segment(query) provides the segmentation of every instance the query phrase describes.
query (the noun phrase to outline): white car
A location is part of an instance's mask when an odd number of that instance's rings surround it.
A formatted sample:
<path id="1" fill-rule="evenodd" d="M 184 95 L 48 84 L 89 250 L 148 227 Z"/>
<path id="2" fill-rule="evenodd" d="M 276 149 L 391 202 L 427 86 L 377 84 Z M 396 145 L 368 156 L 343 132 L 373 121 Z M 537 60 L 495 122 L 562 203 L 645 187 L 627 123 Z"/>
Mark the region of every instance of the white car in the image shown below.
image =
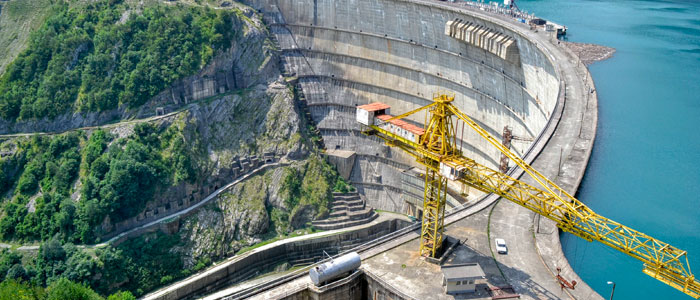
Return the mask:
<path id="1" fill-rule="evenodd" d="M 507 254 L 508 251 L 505 240 L 500 238 L 496 238 L 495 240 L 497 253 L 502 254 Z"/>

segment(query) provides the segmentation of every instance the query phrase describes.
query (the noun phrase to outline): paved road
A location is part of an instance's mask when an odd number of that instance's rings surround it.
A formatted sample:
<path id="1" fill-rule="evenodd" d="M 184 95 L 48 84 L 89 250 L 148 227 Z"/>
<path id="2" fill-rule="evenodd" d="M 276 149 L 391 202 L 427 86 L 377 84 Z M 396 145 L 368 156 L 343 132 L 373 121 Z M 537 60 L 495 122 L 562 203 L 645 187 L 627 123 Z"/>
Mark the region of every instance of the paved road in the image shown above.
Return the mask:
<path id="1" fill-rule="evenodd" d="M 597 123 L 597 95 L 591 78 L 584 64 L 579 64 L 578 58 L 564 45 L 560 45 L 547 36 L 546 32 L 535 32 L 528 29 L 527 25 L 518 23 L 506 16 L 487 13 L 478 10 L 468 9 L 471 13 L 488 18 L 501 25 L 523 34 L 533 41 L 538 42 L 538 47 L 551 59 L 565 84 L 565 99 L 560 119 L 556 120 L 556 130 L 541 151 L 535 150 L 540 155 L 530 164 L 536 169 L 566 190 L 574 194 L 583 176 L 593 145 Z M 561 298 L 554 291 L 560 291 L 560 286 L 554 278 L 552 271 L 558 267 L 562 268 L 562 275 L 569 280 L 575 280 L 579 283 L 568 297 L 579 299 L 603 299 L 580 279 L 570 266 L 562 252 L 557 230 L 552 221 L 536 219 L 532 211 L 506 201 L 495 207 L 491 221 L 492 229 L 491 235 L 505 238 L 511 245 L 516 244 L 508 256 L 495 256 L 499 263 L 514 267 L 530 277 L 533 284 L 524 284 L 516 285 L 517 291 L 523 293 L 535 289 L 544 299 Z M 522 274 L 507 271 L 506 276 L 511 283 L 517 282 L 523 279 Z M 538 186 L 527 174 L 520 180 Z M 435 5 L 451 5 L 434 1 L 414 0 Z M 535 235 L 532 228 L 539 228 L 542 233 Z M 556 111 L 551 118 L 558 118 Z M 452 6 L 465 7 L 453 3 Z"/>
<path id="2" fill-rule="evenodd" d="M 543 299 L 566 299 L 570 296 L 556 284 L 549 269 L 540 261 L 532 231 L 532 220 L 534 213 L 507 200 L 503 200 L 494 207 L 490 222 L 491 236 L 491 247 L 495 254 L 495 259 L 504 266 L 503 271 L 509 283 L 518 293 L 531 296 L 526 298 Z M 508 254 L 496 254 L 494 238 L 504 238 L 508 246 Z"/>
<path id="3" fill-rule="evenodd" d="M 560 122 L 554 135 L 533 165 L 537 169 L 570 191 L 575 190 L 579 183 L 587 162 L 593 142 L 591 138 L 595 136 L 595 122 L 597 118 L 595 94 L 591 97 L 587 95 L 589 88 L 580 78 L 584 72 L 577 68 L 576 62 L 565 50 L 545 41 L 541 45 L 550 58 L 559 64 L 562 77 L 567 83 L 567 102 Z M 562 261 L 553 247 L 559 247 L 558 238 L 551 242 L 542 242 L 533 238 L 534 214 L 528 210 L 506 201 L 495 207 L 491 221 L 492 229 L 492 236 L 504 237 L 510 245 L 510 254 L 495 256 L 500 263 L 529 274 L 531 280 L 544 289 L 536 291 L 540 298 L 547 299 L 555 299 L 567 296 L 552 277 L 551 269 L 554 265 L 564 267 L 563 275 L 569 279 L 576 279 L 581 283 L 573 293 L 578 298 L 601 297 L 596 294 L 576 276 L 568 265 L 562 265 Z M 219 190 L 188 210 L 171 215 L 124 233 L 106 242 L 92 246 L 101 247 L 125 235 L 182 214 L 202 205 L 215 197 L 221 191 L 233 183 Z M 419 237 L 415 232 L 367 252 L 363 257 L 370 257 L 384 251 L 389 247 L 393 247 Z M 533 290 L 520 274 L 506 270 L 505 275 L 518 291 Z M 495 199 L 489 199 L 447 220 L 445 224 L 449 224 L 484 208 L 492 203 Z M 542 41 L 547 39 L 530 31 L 526 31 L 533 39 Z M 552 257 L 544 257 L 546 264 L 541 262 L 539 252 L 553 253 Z M 586 119 L 587 128 L 580 128 Z M 539 224 L 545 227 L 552 224 Z"/>
<path id="4" fill-rule="evenodd" d="M 573 298 L 578 299 L 603 299 L 594 291 L 575 273 L 562 253 L 557 230 L 552 221 L 536 218 L 534 212 L 507 201 L 503 201 L 495 207 L 491 221 L 492 237 L 504 237 L 510 246 L 509 255 L 496 255 L 498 262 L 522 271 L 522 273 L 506 271 L 506 276 L 518 292 L 534 291 L 532 287 L 521 276 L 526 273 L 539 286 L 535 290 L 541 299 Z M 560 74 L 566 85 L 566 99 L 561 118 L 554 133 L 532 166 L 566 190 L 574 194 L 583 176 L 593 145 L 597 122 L 597 98 L 595 94 L 587 95 L 594 84 L 588 81 L 590 75 L 565 46 L 549 42 L 543 34 L 526 31 L 526 35 L 543 42 L 539 44 L 559 67 Z M 574 291 L 562 290 L 554 275 L 557 267 L 562 268 L 562 274 L 568 281 L 575 280 L 579 283 Z M 539 186 L 527 175 L 520 179 L 534 186 Z M 538 227 L 541 233 L 534 235 Z"/>
<path id="5" fill-rule="evenodd" d="M 248 299 L 276 299 L 305 288 L 312 284 L 308 276 L 303 276 L 294 280 L 271 289 L 263 289 L 262 292 L 251 297 Z M 420 227 L 418 229 L 393 239 L 378 246 L 370 248 L 359 253 L 363 261 L 379 255 L 386 255 L 386 252 L 405 244 L 417 240 L 420 236 Z M 473 215 L 483 210 L 496 201 L 498 197 L 489 196 L 477 202 L 469 203 L 467 208 L 463 209 L 457 213 L 450 215 L 445 218 L 445 226 L 458 222 L 469 216 Z M 412 296 L 415 291 L 402 291 Z M 392 277 L 392 274 L 379 274 L 388 277 Z M 218 293 L 217 296 L 221 297 L 224 294 Z M 276 278 L 270 278 L 271 281 Z"/>
<path id="6" fill-rule="evenodd" d="M 136 119 L 103 125 L 91 126 L 70 129 L 62 131 L 50 132 L 38 132 L 22 133 L 0 134 L 0 138 L 8 138 L 27 137 L 37 135 L 55 135 L 73 131 L 84 130 L 102 129 L 113 128 L 130 124 L 134 124 L 155 121 L 173 116 L 190 109 L 194 103 L 193 103 L 177 110 L 163 115 L 139 119 Z M 19 251 L 34 251 L 39 249 L 39 245 L 23 245 L 15 249 Z M 14 245 L 4 243 L 0 243 L 0 248 L 12 248 Z M 104 243 L 96 245 L 90 245 L 86 247 L 92 247 L 106 244 Z M 85 247 L 85 245 L 77 245 L 80 247 Z"/>
<path id="7" fill-rule="evenodd" d="M 236 179 L 230 183 L 218 189 L 199 202 L 181 211 L 170 214 L 159 219 L 124 232 L 102 243 L 88 246 L 89 247 L 103 247 L 123 237 L 141 230 L 158 224 L 159 223 L 179 217 L 206 204 L 217 197 L 217 196 L 231 187 L 253 176 L 266 169 L 290 165 L 292 162 L 277 162 L 275 163 L 265 164 L 242 176 Z"/>
<path id="8" fill-rule="evenodd" d="M 571 269 L 561 251 L 556 229 L 543 230 L 545 236 L 538 234 L 539 239 L 535 239 L 535 225 L 546 227 L 553 224 L 543 221 L 536 225 L 535 213 L 505 200 L 495 207 L 490 221 L 492 239 L 497 236 L 505 238 L 510 244 L 510 253 L 506 255 L 496 255 L 495 259 L 503 266 L 505 276 L 508 282 L 513 285 L 517 292 L 528 298 L 547 299 L 575 298 L 580 299 L 603 299 L 587 286 Z M 575 191 L 583 175 L 593 143 L 597 118 L 597 104 L 595 94 L 587 95 L 591 83 L 584 83 L 583 79 L 588 78 L 586 71 L 578 68 L 576 59 L 559 46 L 549 42 L 547 37 L 512 23 L 500 22 L 504 26 L 514 28 L 540 43 L 542 49 L 558 67 L 562 78 L 566 83 L 566 103 L 560 108 L 560 117 L 554 114 L 556 130 L 547 142 L 546 138 L 540 145 L 535 145 L 533 153 L 541 152 L 531 165 L 569 191 Z M 260 299 L 282 295 L 308 286 L 308 279 L 301 278 L 285 285 L 265 292 L 255 297 Z M 418 232 L 413 232 L 381 246 L 362 253 L 363 259 L 382 253 L 396 246 L 418 238 Z M 561 267 L 565 278 L 579 281 L 576 291 L 561 290 L 551 271 L 557 267 Z M 445 222 L 446 226 L 476 212 L 493 203 L 496 198 L 492 196 L 474 207 L 456 215 L 448 217 Z M 523 180 L 532 183 L 531 179 L 527 175 Z M 526 157 L 527 162 L 535 157 Z"/>

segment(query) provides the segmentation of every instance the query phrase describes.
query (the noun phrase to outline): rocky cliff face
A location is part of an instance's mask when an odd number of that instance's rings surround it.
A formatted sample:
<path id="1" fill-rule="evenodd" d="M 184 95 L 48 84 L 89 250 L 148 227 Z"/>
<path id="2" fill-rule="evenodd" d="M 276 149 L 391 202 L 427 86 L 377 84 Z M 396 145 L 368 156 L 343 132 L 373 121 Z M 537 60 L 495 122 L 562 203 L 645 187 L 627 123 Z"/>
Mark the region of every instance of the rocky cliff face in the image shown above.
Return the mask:
<path id="1" fill-rule="evenodd" d="M 302 137 L 300 117 L 294 106 L 293 94 L 287 86 L 278 80 L 267 85 L 261 84 L 246 90 L 215 97 L 210 101 L 193 105 L 190 109 L 170 118 L 158 120 L 157 126 L 163 128 L 176 128 L 174 132 L 180 132 L 184 144 L 188 145 L 190 157 L 197 171 L 196 181 L 192 182 L 184 182 L 163 191 L 137 216 L 113 224 L 107 219 L 103 225 L 103 232 L 109 237 L 194 204 L 219 188 L 253 169 L 241 170 L 239 161 L 243 158 L 274 154 L 277 158 L 285 161 L 302 160 L 308 155 L 308 148 Z M 113 134 L 129 135 L 132 124 L 112 129 Z M 276 187 L 272 192 L 273 196 L 272 203 L 278 203 Z M 257 232 L 254 226 L 253 231 Z"/>
<path id="2" fill-rule="evenodd" d="M 141 117 L 154 107 L 164 108 L 166 113 L 177 108 L 183 110 L 161 118 L 122 122 L 102 127 L 114 137 L 110 145 L 121 139 L 127 140 L 135 137 L 134 127 L 141 123 L 150 123 L 160 142 L 170 144 L 158 150 L 166 162 L 178 163 L 168 158 L 184 153 L 174 148 L 176 144 L 184 145 L 186 156 L 194 168 L 193 180 L 170 180 L 170 185 L 159 187 L 154 197 L 147 202 L 141 212 L 126 219 L 118 218 L 108 214 L 94 233 L 102 240 L 189 207 L 244 173 L 253 170 L 250 166 L 244 166 L 242 162 L 256 156 L 259 160 L 264 155 L 274 155 L 279 160 L 303 161 L 309 154 L 310 143 L 305 142 L 303 121 L 295 107 L 293 92 L 280 75 L 277 64 L 278 56 L 263 24 L 250 8 L 240 6 L 239 24 L 233 26 L 244 31 L 226 53 L 219 53 L 214 60 L 198 74 L 185 79 L 163 92 L 136 111 L 121 110 L 112 117 L 121 118 Z M 12 129 L 0 123 L 0 132 L 22 128 L 29 130 L 56 131 L 103 122 L 107 113 L 98 115 L 78 113 L 61 117 L 57 120 L 16 123 Z M 70 188 L 70 195 L 76 206 L 82 201 L 81 196 L 86 174 L 81 173 Z M 278 188 L 269 188 L 273 199 L 265 205 L 283 208 L 282 200 L 277 199 Z M 268 228 L 253 226 L 250 233 L 241 236 L 252 236 Z M 94 132 L 94 128 L 85 128 L 83 137 L 87 139 Z M 308 213 L 299 222 L 304 222 L 314 213 Z M 2 156 L 13 155 L 9 151 Z"/>
<path id="3" fill-rule="evenodd" d="M 211 203 L 199 209 L 193 214 L 180 221 L 178 230 L 171 230 L 169 234 L 177 234 L 181 240 L 180 247 L 174 249 L 183 259 L 185 267 L 190 267 L 202 260 L 216 260 L 233 255 L 243 248 L 250 246 L 281 234 L 285 235 L 304 226 L 327 213 L 332 184 L 337 177 L 337 173 L 317 155 L 311 155 L 305 159 L 291 162 L 289 166 L 282 166 L 272 169 L 248 179 L 234 186 Z M 299 182 L 298 189 L 294 188 L 293 178 L 302 173 L 303 179 Z"/>
<path id="4" fill-rule="evenodd" d="M 184 114 L 180 122 L 185 123 L 185 136 L 192 145 L 205 145 L 206 155 L 200 158 L 199 164 L 206 165 L 207 175 L 202 178 L 215 178 L 225 175 L 227 168 L 236 158 L 246 154 L 275 153 L 286 166 L 281 165 L 254 176 L 234 186 L 211 203 L 200 208 L 194 213 L 179 222 L 179 228 L 172 233 L 181 236 L 181 247 L 175 250 L 182 255 L 186 266 L 190 267 L 203 259 L 215 260 L 232 255 L 245 247 L 258 243 L 267 238 L 301 227 L 327 212 L 327 202 L 337 174 L 325 161 L 310 152 L 311 147 L 303 127 L 304 122 L 295 107 L 291 90 L 279 81 L 265 87 L 261 85 L 240 94 L 228 95 L 204 105 L 197 105 Z"/>
<path id="5" fill-rule="evenodd" d="M 261 236 L 270 229 L 270 218 L 267 207 L 282 207 L 282 202 L 276 196 L 279 192 L 282 169 L 278 168 L 252 178 L 234 187 L 216 201 L 198 210 L 199 211 L 181 223 L 183 246 L 181 250 L 184 254 L 185 264 L 190 266 L 203 257 L 224 257 L 232 254 L 244 247 L 262 241 Z"/>
<path id="6" fill-rule="evenodd" d="M 78 163 L 85 162 L 86 144 L 97 131 L 106 136 L 104 149 L 96 151 L 95 155 L 101 157 L 113 146 L 117 148 L 137 139 L 145 139 L 160 163 L 168 164 L 167 173 L 152 197 L 144 198 L 145 208 L 137 215 L 124 220 L 112 214 L 103 219 L 100 214 L 93 228 L 100 241 L 148 222 L 165 217 L 173 222 L 163 223 L 146 234 L 110 245 L 107 249 L 117 249 L 129 255 L 123 264 L 136 262 L 131 270 L 103 270 L 91 280 L 104 282 L 110 290 L 126 286 L 133 291 L 158 286 L 152 279 L 164 284 L 198 266 L 234 254 L 242 249 L 278 235 L 291 232 L 328 213 L 328 202 L 337 174 L 315 151 L 307 124 L 296 107 L 293 92 L 277 69 L 278 57 L 263 25 L 250 9 L 243 8 L 244 38 L 235 42 L 227 53 L 220 53 L 213 62 L 196 75 L 186 79 L 161 93 L 136 111 L 119 110 L 100 114 L 81 113 L 62 116 L 57 119 L 13 124 L 0 123 L 0 132 L 23 131 L 58 131 L 102 123 L 112 119 L 140 118 L 155 113 L 155 108 L 164 108 L 165 113 L 181 110 L 161 118 L 127 121 L 95 128 L 80 128 L 75 149 L 79 169 L 71 179 L 64 202 L 78 208 L 93 199 L 82 194 L 89 170 Z M 244 158 L 261 157 L 273 154 L 281 165 L 257 173 L 235 185 L 210 202 L 182 217 L 172 218 L 171 214 L 193 204 L 253 168 L 243 166 Z M 170 158 L 185 156 L 191 163 L 194 175 L 184 180 L 176 180 L 179 161 Z M 15 156 L 14 141 L 32 137 L 6 137 L 0 145 L 0 159 Z M 95 266 L 112 268 L 115 264 L 103 261 Z M 121 276 L 100 279 L 102 274 L 117 273 Z M 26 214 L 26 220 L 40 215 L 33 211 Z M 70 134 L 49 135 L 48 140 L 59 138 Z M 178 263 L 159 266 L 164 260 Z M 14 178 L 14 170 L 8 170 L 7 175 Z M 183 264 L 184 271 L 179 267 L 180 258 Z M 6 216 L 3 210 L 0 220 Z M 138 261 L 134 257 L 146 257 Z M 142 282 L 150 282 L 147 288 Z"/>
<path id="7" fill-rule="evenodd" d="M 187 135 L 197 136 L 205 143 L 210 160 L 224 164 L 228 163 L 228 158 L 238 155 L 251 154 L 259 154 L 273 152 L 280 156 L 290 155 L 297 158 L 303 156 L 304 152 L 302 148 L 300 128 L 301 124 L 300 117 L 294 106 L 293 94 L 281 80 L 267 85 L 258 85 L 252 88 L 218 98 L 204 104 L 196 104 L 184 114 L 184 122 L 188 124 Z"/>

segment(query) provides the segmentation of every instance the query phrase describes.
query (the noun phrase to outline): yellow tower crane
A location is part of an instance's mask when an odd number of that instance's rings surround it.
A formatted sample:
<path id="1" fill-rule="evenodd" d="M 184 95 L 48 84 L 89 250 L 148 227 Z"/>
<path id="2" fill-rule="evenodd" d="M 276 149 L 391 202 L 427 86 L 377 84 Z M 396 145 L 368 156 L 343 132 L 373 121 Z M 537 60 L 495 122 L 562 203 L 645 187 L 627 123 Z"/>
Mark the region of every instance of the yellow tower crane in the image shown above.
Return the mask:
<path id="1" fill-rule="evenodd" d="M 395 117 L 388 114 L 390 106 L 380 103 L 374 103 L 357 107 L 357 121 L 365 125 L 364 134 L 380 137 L 387 145 L 401 149 L 415 158 L 422 165 L 426 167 L 420 253 L 424 256 L 434 257 L 442 242 L 447 182 L 450 180 L 463 183 L 488 193 L 493 193 L 518 204 L 554 221 L 559 228 L 589 241 L 595 240 L 643 262 L 643 272 L 695 298 L 700 298 L 700 282 L 695 279 L 688 263 L 687 252 L 633 229 L 597 214 L 567 192 L 559 187 L 529 165 L 452 104 L 454 95 L 435 94 L 433 103 Z M 462 121 L 505 155 L 532 177 L 542 188 L 535 187 L 512 177 L 479 164 L 464 156 L 456 144 L 455 125 L 457 121 Z M 427 111 L 423 128 L 408 123 L 400 119 L 423 110 Z"/>

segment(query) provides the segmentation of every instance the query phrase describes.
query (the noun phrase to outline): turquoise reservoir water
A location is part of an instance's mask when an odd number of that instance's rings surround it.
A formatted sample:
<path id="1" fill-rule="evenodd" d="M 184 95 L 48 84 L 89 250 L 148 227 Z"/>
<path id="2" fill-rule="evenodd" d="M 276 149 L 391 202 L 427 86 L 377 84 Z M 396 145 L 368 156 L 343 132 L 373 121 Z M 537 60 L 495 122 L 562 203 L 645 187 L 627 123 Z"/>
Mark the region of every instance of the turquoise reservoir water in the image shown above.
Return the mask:
<path id="1" fill-rule="evenodd" d="M 542 17 L 568 26 L 569 41 L 594 43 L 614 47 L 617 51 L 612 59 L 594 64 L 590 68 L 599 93 L 599 116 L 597 137 L 589 165 L 577 197 L 597 212 L 675 246 L 688 251 L 691 265 L 700 278 L 700 7 L 700 1 L 591 1 L 523 0 L 517 2 L 521 8 Z M 686 295 L 655 280 L 641 272 L 642 263 L 595 242 L 590 243 L 568 234 L 562 234 L 562 244 L 571 264 L 582 278 L 605 298 L 609 297 L 611 287 L 605 282 L 616 281 L 615 299 L 692 299 Z"/>

